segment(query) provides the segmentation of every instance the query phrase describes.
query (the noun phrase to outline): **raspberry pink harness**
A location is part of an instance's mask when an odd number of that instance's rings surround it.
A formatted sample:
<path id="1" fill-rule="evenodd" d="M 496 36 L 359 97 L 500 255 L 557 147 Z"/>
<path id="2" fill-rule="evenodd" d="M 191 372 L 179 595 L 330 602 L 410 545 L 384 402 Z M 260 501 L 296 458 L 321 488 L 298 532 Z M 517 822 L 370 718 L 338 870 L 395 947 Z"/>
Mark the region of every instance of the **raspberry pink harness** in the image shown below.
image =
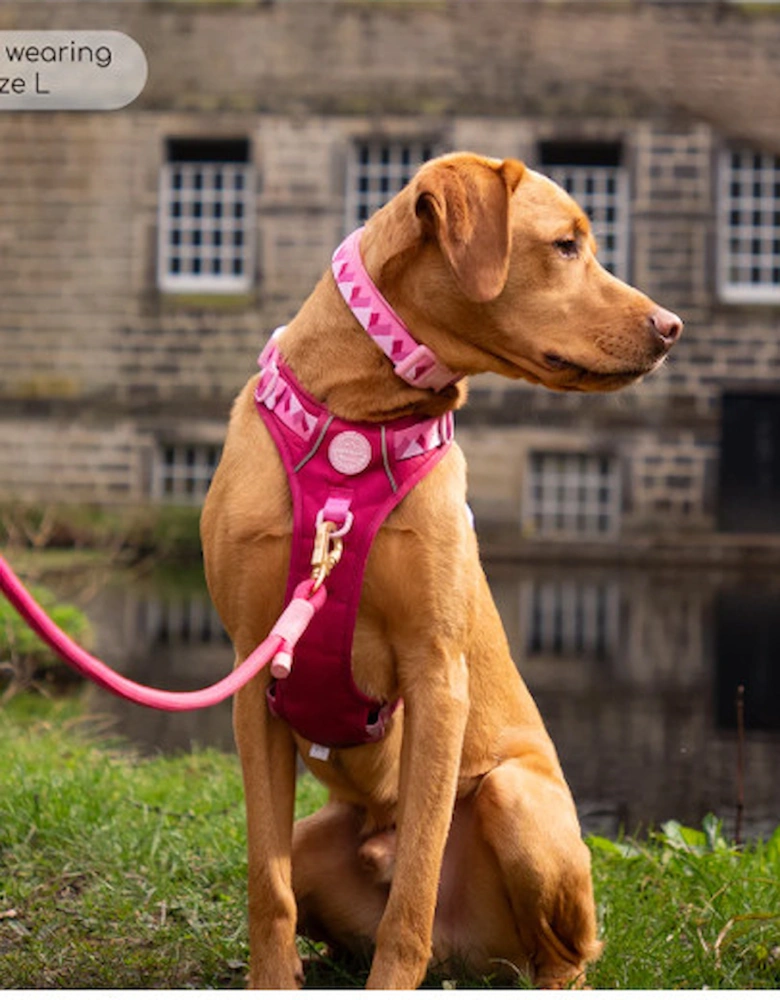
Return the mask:
<path id="1" fill-rule="evenodd" d="M 272 338 L 259 359 L 261 374 L 255 393 L 257 408 L 276 445 L 287 473 L 293 504 L 293 541 L 286 597 L 290 601 L 297 586 L 311 574 L 311 554 L 318 522 L 331 521 L 346 536 L 342 557 L 328 578 L 328 602 L 297 643 L 292 671 L 281 670 L 267 689 L 270 711 L 287 721 L 296 732 L 323 748 L 352 746 L 381 739 L 396 704 L 378 701 L 359 691 L 353 679 L 351 661 L 352 644 L 365 568 L 373 538 L 388 515 L 423 477 L 443 458 L 453 438 L 453 419 L 450 411 L 440 418 L 404 418 L 381 424 L 347 422 L 334 415 L 299 385 Z M 372 282 L 362 263 L 359 250 L 361 229 L 346 238 L 333 257 L 333 274 L 342 295 L 361 325 L 393 363 L 396 374 L 414 387 L 440 390 L 462 377 L 444 366 L 426 346 L 418 344 Z"/>

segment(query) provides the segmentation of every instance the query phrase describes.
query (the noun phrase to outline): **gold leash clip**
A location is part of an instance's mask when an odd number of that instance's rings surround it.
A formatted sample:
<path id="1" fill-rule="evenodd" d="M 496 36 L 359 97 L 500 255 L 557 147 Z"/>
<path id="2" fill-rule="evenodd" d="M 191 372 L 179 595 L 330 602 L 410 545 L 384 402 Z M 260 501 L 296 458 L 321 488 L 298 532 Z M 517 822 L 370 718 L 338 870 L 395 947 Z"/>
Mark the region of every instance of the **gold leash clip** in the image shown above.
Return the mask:
<path id="1" fill-rule="evenodd" d="M 332 535 L 336 530 L 336 525 L 330 521 L 323 520 L 318 523 L 316 532 L 311 561 L 312 569 L 311 577 L 314 582 L 312 593 L 318 590 L 340 559 L 343 551 L 343 537 Z"/>

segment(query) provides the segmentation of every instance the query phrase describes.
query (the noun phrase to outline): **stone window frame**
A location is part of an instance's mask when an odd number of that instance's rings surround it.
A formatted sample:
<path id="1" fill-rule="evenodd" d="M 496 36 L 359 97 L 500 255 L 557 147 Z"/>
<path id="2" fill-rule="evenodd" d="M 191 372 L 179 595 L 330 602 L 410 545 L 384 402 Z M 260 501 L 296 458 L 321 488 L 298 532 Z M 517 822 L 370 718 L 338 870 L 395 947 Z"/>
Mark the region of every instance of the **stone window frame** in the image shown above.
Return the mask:
<path id="1" fill-rule="evenodd" d="M 613 274 L 625 281 L 630 279 L 631 225 L 630 172 L 623 161 L 623 143 L 607 141 L 566 141 L 556 140 L 541 141 L 539 152 L 540 170 L 556 182 L 575 198 L 590 218 L 593 232 L 599 245 L 598 260 Z"/>
<path id="2" fill-rule="evenodd" d="M 157 279 L 159 290 L 168 293 L 240 294 L 250 291 L 254 278 L 255 251 L 254 171 L 250 158 L 249 141 L 244 139 L 189 138 L 167 140 L 166 160 L 161 167 L 159 181 Z"/>
<path id="3" fill-rule="evenodd" d="M 540 578 L 523 588 L 521 618 L 524 623 L 526 657 L 549 656 L 606 660 L 617 653 L 619 635 L 620 589 L 618 581 Z"/>
<path id="4" fill-rule="evenodd" d="M 443 151 L 440 143 L 429 137 L 353 137 L 347 161 L 345 203 L 345 231 L 349 232 L 364 224 L 371 215 L 404 187 L 422 164 Z"/>
<path id="5" fill-rule="evenodd" d="M 204 500 L 221 455 L 221 445 L 208 442 L 164 441 L 159 443 L 153 457 L 152 480 L 152 497 L 159 502 L 184 505 L 200 505 Z"/>
<path id="6" fill-rule="evenodd" d="M 745 147 L 731 147 L 721 150 L 718 174 L 718 213 L 717 217 L 718 271 L 718 293 L 723 302 L 738 304 L 767 304 L 780 303 L 780 156 Z"/>
<path id="7" fill-rule="evenodd" d="M 529 537 L 580 539 L 596 538 L 604 540 L 617 537 L 620 530 L 622 503 L 621 465 L 618 456 L 604 452 L 551 448 L 534 448 L 527 454 L 522 512 L 522 531 Z"/>

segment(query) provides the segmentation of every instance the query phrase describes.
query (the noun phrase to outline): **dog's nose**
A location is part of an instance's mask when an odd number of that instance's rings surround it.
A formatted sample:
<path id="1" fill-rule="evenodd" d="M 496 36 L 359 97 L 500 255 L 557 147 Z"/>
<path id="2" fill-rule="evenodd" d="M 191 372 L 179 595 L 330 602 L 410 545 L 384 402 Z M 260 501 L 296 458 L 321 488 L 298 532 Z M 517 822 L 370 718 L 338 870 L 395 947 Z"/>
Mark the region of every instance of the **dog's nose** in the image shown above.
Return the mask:
<path id="1" fill-rule="evenodd" d="M 677 315 L 658 306 L 655 311 L 649 317 L 655 335 L 665 348 L 671 347 L 681 334 L 683 327 L 683 322 Z"/>

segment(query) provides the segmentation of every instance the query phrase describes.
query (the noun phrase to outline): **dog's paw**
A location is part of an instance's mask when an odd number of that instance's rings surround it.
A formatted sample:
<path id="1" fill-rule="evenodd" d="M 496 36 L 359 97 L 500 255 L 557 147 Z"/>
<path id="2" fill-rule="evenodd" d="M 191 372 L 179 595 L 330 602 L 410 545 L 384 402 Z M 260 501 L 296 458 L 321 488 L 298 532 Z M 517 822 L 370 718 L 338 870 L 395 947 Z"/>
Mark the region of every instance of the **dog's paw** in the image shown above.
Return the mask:
<path id="1" fill-rule="evenodd" d="M 296 949 L 289 959 L 285 960 L 283 956 L 263 955 L 259 961 L 252 960 L 249 974 L 247 978 L 247 990 L 283 990 L 288 991 L 302 988 L 305 980 L 303 963 Z"/>

